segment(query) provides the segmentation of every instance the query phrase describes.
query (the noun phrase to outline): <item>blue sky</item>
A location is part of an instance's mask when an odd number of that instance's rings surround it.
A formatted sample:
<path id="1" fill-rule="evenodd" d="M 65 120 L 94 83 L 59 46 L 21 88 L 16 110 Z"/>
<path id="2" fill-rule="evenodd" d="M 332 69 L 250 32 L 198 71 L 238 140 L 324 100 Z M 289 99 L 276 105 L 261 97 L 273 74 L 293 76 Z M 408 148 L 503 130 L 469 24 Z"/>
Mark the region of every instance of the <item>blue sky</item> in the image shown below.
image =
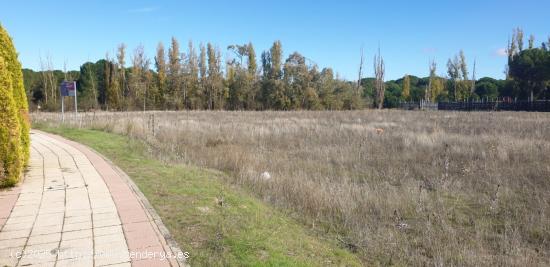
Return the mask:
<path id="1" fill-rule="evenodd" d="M 112 56 L 117 45 L 122 42 L 127 44 L 130 52 L 141 43 L 151 59 L 159 40 L 167 46 L 172 36 L 176 37 L 185 48 L 189 39 L 197 43 L 209 41 L 217 45 L 225 52 L 228 45 L 252 41 L 259 56 L 262 51 L 268 49 L 274 40 L 281 39 L 285 56 L 297 50 L 321 67 L 331 67 L 345 79 L 356 79 L 360 47 L 364 47 L 366 62 L 365 76 L 372 76 L 372 61 L 379 44 L 386 63 L 386 79 L 401 78 L 405 73 L 427 77 L 429 61 L 433 59 L 438 63 L 438 73 L 444 76 L 447 59 L 463 49 L 469 62 L 471 71 L 474 58 L 477 62 L 477 77 L 488 76 L 502 79 L 506 59 L 499 54 L 505 46 L 513 28 L 519 26 L 525 30 L 526 36 L 534 33 L 538 45 L 550 35 L 550 22 L 549 18 L 550 0 L 499 1 L 495 0 L 461 1 L 370 1 L 320 1 L 143 1 L 45 1 L 6 1 L 0 10 L 0 22 L 10 33 L 14 40 L 24 67 L 39 69 L 39 57 L 51 56 L 55 68 L 62 69 L 65 61 L 69 69 L 77 69 L 84 61 L 95 61 L 104 57 L 108 51 Z"/>

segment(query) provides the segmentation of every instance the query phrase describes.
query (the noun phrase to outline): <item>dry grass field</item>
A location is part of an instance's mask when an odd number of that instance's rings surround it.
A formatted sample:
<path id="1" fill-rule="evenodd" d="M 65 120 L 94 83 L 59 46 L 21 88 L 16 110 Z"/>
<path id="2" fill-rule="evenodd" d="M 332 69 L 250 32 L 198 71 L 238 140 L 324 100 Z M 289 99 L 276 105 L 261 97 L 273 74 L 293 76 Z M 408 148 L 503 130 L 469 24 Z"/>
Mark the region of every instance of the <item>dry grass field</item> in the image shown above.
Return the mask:
<path id="1" fill-rule="evenodd" d="M 503 265 L 529 266 L 550 264 L 550 115 L 541 113 L 505 112 L 494 113 L 381 111 L 312 112 L 217 112 L 194 111 L 184 112 L 84 113 L 78 119 L 68 114 L 65 123 L 69 126 L 98 129 L 123 134 L 151 144 L 151 153 L 163 160 L 216 169 L 228 173 L 232 180 L 227 182 L 244 187 L 266 202 L 292 213 L 310 228 L 336 236 L 342 246 L 360 255 L 366 265 L 443 265 L 476 266 Z M 52 113 L 34 113 L 32 117 L 33 122 L 54 126 L 59 125 L 60 115 Z"/>

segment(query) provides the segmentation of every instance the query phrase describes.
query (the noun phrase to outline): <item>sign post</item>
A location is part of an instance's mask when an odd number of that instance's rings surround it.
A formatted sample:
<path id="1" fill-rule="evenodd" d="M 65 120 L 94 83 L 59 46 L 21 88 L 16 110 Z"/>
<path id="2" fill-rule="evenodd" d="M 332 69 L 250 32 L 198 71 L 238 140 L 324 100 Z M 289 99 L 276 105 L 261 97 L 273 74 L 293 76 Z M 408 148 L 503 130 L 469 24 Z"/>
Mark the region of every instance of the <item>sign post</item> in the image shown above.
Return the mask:
<path id="1" fill-rule="evenodd" d="M 62 116 L 62 122 L 64 123 L 65 118 L 64 113 L 64 97 L 62 94 L 61 98 L 61 102 Z"/>
<path id="2" fill-rule="evenodd" d="M 75 115 L 78 115 L 77 106 L 77 93 L 76 82 L 74 81 L 63 81 L 60 86 L 61 99 L 62 105 L 62 120 L 64 123 L 64 97 L 67 96 L 72 96 L 74 97 L 75 109 Z"/>

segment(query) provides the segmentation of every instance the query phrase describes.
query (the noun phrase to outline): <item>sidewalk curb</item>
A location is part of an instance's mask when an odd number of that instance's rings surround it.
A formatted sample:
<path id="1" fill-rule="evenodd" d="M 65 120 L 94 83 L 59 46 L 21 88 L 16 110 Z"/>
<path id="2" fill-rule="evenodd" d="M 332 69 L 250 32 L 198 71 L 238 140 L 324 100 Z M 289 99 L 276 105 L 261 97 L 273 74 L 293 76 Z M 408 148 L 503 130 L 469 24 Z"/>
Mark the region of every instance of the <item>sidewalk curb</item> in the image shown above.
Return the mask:
<path id="1" fill-rule="evenodd" d="M 166 243 L 162 244 L 166 251 L 168 248 L 173 255 L 181 255 L 183 252 L 176 241 L 171 234 L 156 211 L 139 188 L 127 174 L 110 160 L 100 153 L 86 145 L 78 143 L 87 149 L 96 154 L 104 160 L 119 175 L 134 194 L 140 204 L 144 209 L 146 214 L 149 218 L 156 233 Z M 61 138 L 75 143 L 75 141 L 69 139 L 62 136 L 34 129 L 32 130 L 46 135 Z M 177 266 L 182 267 L 189 267 L 190 265 L 183 259 L 176 257 Z"/>

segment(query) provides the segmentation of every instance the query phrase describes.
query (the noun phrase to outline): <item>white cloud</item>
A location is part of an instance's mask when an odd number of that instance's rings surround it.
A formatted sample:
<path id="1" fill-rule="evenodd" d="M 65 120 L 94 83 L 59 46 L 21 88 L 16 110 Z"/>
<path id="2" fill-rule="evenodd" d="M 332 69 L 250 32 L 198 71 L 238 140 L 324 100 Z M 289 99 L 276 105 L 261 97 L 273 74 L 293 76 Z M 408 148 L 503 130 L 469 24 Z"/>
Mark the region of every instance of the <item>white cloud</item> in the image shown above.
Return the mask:
<path id="1" fill-rule="evenodd" d="M 158 7 L 141 7 L 143 8 L 139 8 L 131 9 L 127 10 L 128 13 L 149 13 L 155 11 L 159 9 Z"/>
<path id="2" fill-rule="evenodd" d="M 493 53 L 497 56 L 501 57 L 505 57 L 507 56 L 507 52 L 505 48 L 500 48 L 498 49 Z"/>

